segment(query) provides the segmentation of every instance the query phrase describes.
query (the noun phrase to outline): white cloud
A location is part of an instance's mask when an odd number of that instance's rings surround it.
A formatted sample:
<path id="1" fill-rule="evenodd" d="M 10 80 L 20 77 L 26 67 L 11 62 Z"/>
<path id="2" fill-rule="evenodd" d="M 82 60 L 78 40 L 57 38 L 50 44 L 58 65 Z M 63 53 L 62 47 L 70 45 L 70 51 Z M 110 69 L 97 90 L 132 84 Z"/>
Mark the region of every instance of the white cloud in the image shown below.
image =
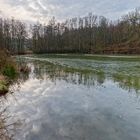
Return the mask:
<path id="1" fill-rule="evenodd" d="M 25 20 L 26 21 L 27 20 L 31 20 L 29 21 L 35 22 L 36 21 L 35 17 L 34 19 L 32 15 L 33 13 L 25 9 L 21 6 L 12 6 L 7 3 L 3 2 L 5 1 L 3 0 L 0 1 L 0 5 L 1 13 L 2 17 L 8 18 L 15 17 L 16 19 Z"/>
<path id="2" fill-rule="evenodd" d="M 39 8 L 35 6 L 35 4 L 34 3 L 30 3 L 29 6 L 31 8 L 34 10 L 39 10 Z"/>
<path id="3" fill-rule="evenodd" d="M 139 6 L 140 6 L 140 0 L 91 0 L 0 0 L 0 14 L 5 17 L 14 17 L 17 19 L 34 22 L 38 20 L 40 20 L 44 22 L 47 22 L 50 17 L 55 16 L 56 16 L 57 19 L 62 20 L 70 17 L 81 16 L 85 15 L 89 12 L 93 12 L 94 14 L 106 16 L 108 18 L 115 19 L 119 18 L 122 15 L 134 9 Z"/>
<path id="4" fill-rule="evenodd" d="M 43 2 L 42 4 L 40 0 L 37 0 L 38 4 L 45 10 L 47 9 L 43 4 Z"/>

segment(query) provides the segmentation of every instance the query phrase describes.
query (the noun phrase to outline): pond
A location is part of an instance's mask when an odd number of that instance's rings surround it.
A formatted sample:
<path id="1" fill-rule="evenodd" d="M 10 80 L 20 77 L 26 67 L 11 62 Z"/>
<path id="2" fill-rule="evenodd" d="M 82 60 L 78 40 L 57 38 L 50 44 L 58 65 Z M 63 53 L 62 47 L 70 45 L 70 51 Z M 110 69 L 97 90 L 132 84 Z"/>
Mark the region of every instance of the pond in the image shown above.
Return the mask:
<path id="1" fill-rule="evenodd" d="M 31 72 L 28 74 L 20 74 L 19 82 L 11 86 L 11 93 L 7 94 L 6 97 L 2 98 L 3 106 L 7 107 L 6 112 L 12 117 L 7 121 L 12 122 L 17 121 L 21 123 L 16 130 L 14 136 L 14 140 L 139 140 L 140 138 L 140 65 L 140 58 L 136 59 L 129 57 L 120 59 L 120 57 L 112 58 L 106 58 L 101 56 L 93 57 L 88 57 L 61 55 L 33 55 L 29 56 L 24 56 L 20 57 L 20 61 L 25 62 L 31 68 Z"/>

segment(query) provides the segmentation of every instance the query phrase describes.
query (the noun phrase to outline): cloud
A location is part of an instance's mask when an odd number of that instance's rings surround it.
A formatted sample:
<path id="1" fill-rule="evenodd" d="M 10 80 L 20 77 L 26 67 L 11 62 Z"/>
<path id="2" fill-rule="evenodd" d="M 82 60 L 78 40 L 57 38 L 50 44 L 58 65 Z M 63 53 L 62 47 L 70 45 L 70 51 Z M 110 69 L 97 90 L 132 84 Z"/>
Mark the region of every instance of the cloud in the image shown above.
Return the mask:
<path id="1" fill-rule="evenodd" d="M 34 22 L 38 20 L 43 22 L 47 22 L 52 16 L 54 16 L 59 20 L 61 20 L 77 16 L 83 16 L 90 12 L 92 12 L 97 15 L 102 15 L 107 17 L 108 18 L 112 19 L 116 19 L 120 17 L 122 15 L 134 9 L 140 5 L 140 0 L 0 0 L 0 15 L 6 17 L 14 17 L 21 20 Z"/>

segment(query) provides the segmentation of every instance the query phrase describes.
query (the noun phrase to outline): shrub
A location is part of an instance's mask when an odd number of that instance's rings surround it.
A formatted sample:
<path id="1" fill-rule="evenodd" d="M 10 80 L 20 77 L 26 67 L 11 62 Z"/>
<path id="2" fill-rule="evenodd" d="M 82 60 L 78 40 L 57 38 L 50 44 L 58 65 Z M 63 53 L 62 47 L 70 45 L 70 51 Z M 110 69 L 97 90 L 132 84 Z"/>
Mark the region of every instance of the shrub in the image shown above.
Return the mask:
<path id="1" fill-rule="evenodd" d="M 8 86 L 6 82 L 4 81 L 0 81 L 0 95 L 3 94 L 7 93 L 8 91 Z"/>
<path id="2" fill-rule="evenodd" d="M 12 65 L 6 65 L 3 69 L 3 73 L 2 71 L 3 75 L 4 75 L 11 79 L 15 78 L 17 73 L 16 68 Z"/>
<path id="3" fill-rule="evenodd" d="M 4 75 L 5 76 L 6 76 L 11 79 L 15 78 L 15 77 L 17 73 L 17 69 L 16 64 L 13 59 L 6 50 L 0 50 L 0 74 Z"/>

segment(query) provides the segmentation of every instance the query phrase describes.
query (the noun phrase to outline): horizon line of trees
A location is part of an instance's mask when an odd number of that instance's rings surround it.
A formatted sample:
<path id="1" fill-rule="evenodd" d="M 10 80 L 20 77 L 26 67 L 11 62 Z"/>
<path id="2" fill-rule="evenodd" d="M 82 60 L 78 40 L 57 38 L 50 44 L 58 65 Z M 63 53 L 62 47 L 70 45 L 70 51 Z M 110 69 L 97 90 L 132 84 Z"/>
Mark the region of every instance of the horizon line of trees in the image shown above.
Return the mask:
<path id="1" fill-rule="evenodd" d="M 69 19 L 64 22 L 57 22 L 54 17 L 49 21 L 48 25 L 45 25 L 38 23 L 30 26 L 30 28 L 24 23 L 20 21 L 12 19 L 11 20 L 7 19 L 7 20 L 0 18 L 0 47 L 8 50 L 13 53 L 20 54 L 26 52 L 29 48 L 35 53 L 94 53 L 95 51 L 99 52 L 103 50 L 108 47 L 114 47 L 120 46 L 124 44 L 133 44 L 132 47 L 140 47 L 140 9 L 137 8 L 136 10 L 129 13 L 125 15 L 119 20 L 113 22 L 102 16 L 98 16 L 91 13 L 84 17 L 76 18 Z"/>
<path id="2" fill-rule="evenodd" d="M 16 54 L 20 53 L 19 54 L 25 51 L 25 41 L 28 37 L 27 35 L 27 31 L 26 24 L 18 20 L 12 19 L 4 19 L 0 18 L 0 49 L 4 49 L 9 51 L 12 54 Z"/>

